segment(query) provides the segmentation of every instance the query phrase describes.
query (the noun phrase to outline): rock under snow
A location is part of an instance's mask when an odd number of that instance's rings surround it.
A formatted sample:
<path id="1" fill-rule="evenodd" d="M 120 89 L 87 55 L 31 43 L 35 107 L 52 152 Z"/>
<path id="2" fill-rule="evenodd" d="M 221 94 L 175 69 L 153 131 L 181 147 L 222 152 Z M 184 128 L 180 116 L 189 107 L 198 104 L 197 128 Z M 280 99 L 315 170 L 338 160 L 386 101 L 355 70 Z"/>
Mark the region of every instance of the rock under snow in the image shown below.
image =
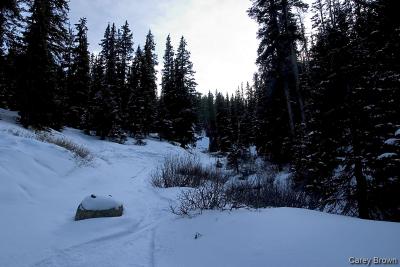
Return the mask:
<path id="1" fill-rule="evenodd" d="M 107 217 L 115 217 L 122 216 L 123 212 L 123 205 L 119 202 L 115 200 L 110 196 L 98 196 L 93 194 L 85 198 L 78 207 L 77 212 L 76 210 L 75 220 L 80 220 L 92 218 Z"/>

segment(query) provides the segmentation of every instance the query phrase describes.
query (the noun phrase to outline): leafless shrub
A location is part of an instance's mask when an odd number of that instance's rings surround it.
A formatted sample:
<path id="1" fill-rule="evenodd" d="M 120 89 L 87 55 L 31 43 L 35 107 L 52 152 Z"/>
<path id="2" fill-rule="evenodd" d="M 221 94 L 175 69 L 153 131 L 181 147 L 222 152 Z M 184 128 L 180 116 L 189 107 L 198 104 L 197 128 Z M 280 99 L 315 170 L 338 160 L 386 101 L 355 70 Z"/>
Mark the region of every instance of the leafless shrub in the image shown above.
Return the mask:
<path id="1" fill-rule="evenodd" d="M 14 128 L 9 128 L 11 129 L 4 130 L 8 133 L 15 136 L 37 140 L 41 142 L 53 144 L 68 150 L 68 151 L 72 152 L 75 158 L 80 160 L 82 163 L 86 163 L 92 161 L 93 157 L 89 149 L 81 145 L 79 145 L 68 139 L 63 137 L 56 137 L 47 132 L 42 131 L 38 131 L 35 133 L 25 130 L 18 129 Z"/>
<path id="2" fill-rule="evenodd" d="M 269 163 L 262 161 L 264 162 L 259 163 L 256 168 L 256 174 L 259 180 L 265 180 L 270 181 L 273 180 L 274 182 L 279 173 L 279 169 L 277 165 Z"/>
<path id="3" fill-rule="evenodd" d="M 269 165 L 260 165 L 254 175 L 245 180 L 236 181 L 232 180 L 227 184 L 228 177 L 219 169 L 214 166 L 203 167 L 197 158 L 190 156 L 177 156 L 173 157 L 168 157 L 164 163 L 152 176 L 152 182 L 154 186 L 161 187 L 190 187 L 182 190 L 178 197 L 178 205 L 169 207 L 173 213 L 182 216 L 191 216 L 200 213 L 204 210 L 210 210 L 215 209 L 219 210 L 246 207 L 254 208 L 275 207 L 289 207 L 308 208 L 310 202 L 307 196 L 304 192 L 298 192 L 294 190 L 287 180 L 279 182 L 275 180 L 279 173 L 279 168 Z"/>
<path id="4" fill-rule="evenodd" d="M 166 188 L 171 187 L 198 187 L 206 181 L 226 181 L 227 177 L 215 168 L 211 167 L 205 167 L 200 163 L 199 159 L 194 156 L 171 156 L 165 159 L 164 164 L 155 171 L 152 175 L 152 184 L 157 187 L 162 187 Z"/>
<path id="5" fill-rule="evenodd" d="M 308 199 L 305 193 L 295 191 L 287 184 L 281 185 L 274 182 L 275 180 L 267 179 L 253 182 L 248 182 L 240 184 L 233 184 L 228 187 L 225 192 L 227 200 L 232 206 L 234 208 L 245 206 L 254 208 L 273 207 L 287 207 L 308 208 Z"/>
<path id="6" fill-rule="evenodd" d="M 209 181 L 196 188 L 183 190 L 178 197 L 178 206 L 170 206 L 171 210 L 174 214 L 182 216 L 188 216 L 190 217 L 196 214 L 200 213 L 204 210 L 212 210 L 217 209 L 222 210 L 227 204 L 226 200 L 224 187 L 223 183 L 216 181 Z"/>
<path id="7" fill-rule="evenodd" d="M 36 139 L 36 135 L 35 134 L 25 130 L 22 130 L 14 128 L 10 128 L 2 131 L 6 132 L 14 136 L 26 138 L 32 139 Z"/>
<path id="8" fill-rule="evenodd" d="M 62 137 L 55 137 L 49 134 L 41 132 L 37 134 L 36 139 L 42 142 L 50 143 L 66 149 L 74 154 L 75 157 L 84 161 L 87 162 L 92 161 L 93 157 L 90 151 L 86 147 L 77 144 L 72 141 Z"/>
<path id="9" fill-rule="evenodd" d="M 143 139 L 137 139 L 134 144 L 134 145 L 141 146 L 145 146 L 147 144 L 144 140 L 143 142 Z"/>

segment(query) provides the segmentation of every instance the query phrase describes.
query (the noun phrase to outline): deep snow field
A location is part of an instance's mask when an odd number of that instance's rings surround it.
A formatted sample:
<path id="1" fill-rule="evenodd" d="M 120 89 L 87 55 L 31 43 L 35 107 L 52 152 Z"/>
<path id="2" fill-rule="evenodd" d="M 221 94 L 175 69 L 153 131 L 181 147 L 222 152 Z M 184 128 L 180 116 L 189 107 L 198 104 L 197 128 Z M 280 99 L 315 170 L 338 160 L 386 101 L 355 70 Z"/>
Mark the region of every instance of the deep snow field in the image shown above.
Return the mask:
<path id="1" fill-rule="evenodd" d="M 157 189 L 150 184 L 150 175 L 168 155 L 189 153 L 196 154 L 204 164 L 216 163 L 214 159 L 202 152 L 207 146 L 207 140 L 203 139 L 195 150 L 187 151 L 167 143 L 154 140 L 146 140 L 147 146 L 135 146 L 132 139 L 123 145 L 100 140 L 83 134 L 78 130 L 67 128 L 61 133 L 53 132 L 88 148 L 95 157 L 91 163 L 83 164 L 68 151 L 55 145 L 45 143 L 29 138 L 30 132 L 15 124 L 16 113 L 0 109 L 0 267 L 49 266 L 97 266 L 155 266 L 184 267 L 199 266 L 231 267 L 238 266 L 331 267 L 350 266 L 349 257 L 366 258 L 376 257 L 400 259 L 400 223 L 370 221 L 300 209 L 284 208 L 274 208 L 257 210 L 215 211 L 206 212 L 193 218 L 181 218 L 170 213 L 169 207 L 175 200 L 180 189 Z M 74 221 L 75 212 L 81 200 L 92 193 L 111 196 L 124 204 L 124 215 L 120 217 Z M 16 131 L 24 134 L 17 136 Z"/>

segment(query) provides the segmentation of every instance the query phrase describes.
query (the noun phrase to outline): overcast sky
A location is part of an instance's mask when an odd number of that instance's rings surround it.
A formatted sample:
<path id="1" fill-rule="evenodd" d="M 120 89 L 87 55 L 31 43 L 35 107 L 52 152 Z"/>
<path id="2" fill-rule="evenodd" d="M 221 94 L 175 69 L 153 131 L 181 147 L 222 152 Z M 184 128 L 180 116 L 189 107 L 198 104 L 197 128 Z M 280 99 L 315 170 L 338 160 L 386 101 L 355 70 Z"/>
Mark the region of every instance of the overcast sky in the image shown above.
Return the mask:
<path id="1" fill-rule="evenodd" d="M 198 84 L 198 91 L 205 93 L 209 90 L 213 91 L 217 89 L 224 92 L 233 92 L 241 82 L 251 81 L 253 74 L 256 70 L 255 62 L 258 43 L 256 38 L 257 24 L 249 18 L 246 11 L 251 5 L 250 0 L 70 0 L 70 14 L 71 24 L 76 23 L 80 17 L 88 18 L 89 38 L 91 51 L 99 51 L 99 43 L 108 22 L 115 22 L 119 28 L 127 20 L 134 35 L 135 47 L 139 44 L 143 46 L 146 34 L 150 28 L 155 36 L 155 38 L 160 65 L 158 69 L 162 69 L 162 58 L 165 48 L 165 40 L 170 32 L 176 50 L 180 36 L 184 36 L 187 40 L 196 73 L 195 77 Z"/>

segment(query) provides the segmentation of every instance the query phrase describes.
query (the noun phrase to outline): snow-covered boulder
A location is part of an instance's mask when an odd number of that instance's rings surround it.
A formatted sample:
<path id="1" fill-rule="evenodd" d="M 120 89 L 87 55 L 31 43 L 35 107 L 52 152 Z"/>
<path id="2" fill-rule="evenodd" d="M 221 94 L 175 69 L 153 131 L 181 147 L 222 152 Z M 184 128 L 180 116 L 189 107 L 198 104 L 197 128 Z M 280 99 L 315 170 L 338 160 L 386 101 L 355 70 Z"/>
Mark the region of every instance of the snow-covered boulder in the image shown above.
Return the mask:
<path id="1" fill-rule="evenodd" d="M 76 210 L 75 220 L 82 220 L 91 218 L 108 217 L 115 217 L 122 216 L 123 212 L 123 205 L 119 202 L 115 200 L 110 196 L 98 196 L 93 194 L 85 198 L 78 207 L 77 212 Z"/>

